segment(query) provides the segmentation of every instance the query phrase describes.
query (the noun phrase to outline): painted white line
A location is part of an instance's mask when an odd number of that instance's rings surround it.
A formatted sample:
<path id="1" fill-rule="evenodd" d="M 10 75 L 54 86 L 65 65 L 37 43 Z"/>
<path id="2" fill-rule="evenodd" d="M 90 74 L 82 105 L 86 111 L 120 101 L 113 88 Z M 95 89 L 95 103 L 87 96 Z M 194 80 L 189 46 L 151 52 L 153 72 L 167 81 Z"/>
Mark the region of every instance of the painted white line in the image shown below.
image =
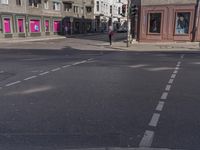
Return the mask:
<path id="1" fill-rule="evenodd" d="M 57 71 L 61 69 L 60 67 L 50 70 L 53 72 Z"/>
<path id="2" fill-rule="evenodd" d="M 49 71 L 48 71 L 38 74 L 42 76 L 43 75 L 45 75 L 49 73 Z"/>
<path id="3" fill-rule="evenodd" d="M 180 68 L 179 67 L 175 67 L 175 70 L 179 70 Z"/>
<path id="4" fill-rule="evenodd" d="M 1 91 L 2 87 L 0 87 L 0 89 Z"/>
<path id="5" fill-rule="evenodd" d="M 149 124 L 149 126 L 156 127 L 158 123 L 160 116 L 160 114 L 156 113 L 154 113 L 151 120 Z"/>
<path id="6" fill-rule="evenodd" d="M 73 65 L 77 65 L 87 62 L 86 60 L 78 62 L 71 64 Z"/>
<path id="7" fill-rule="evenodd" d="M 0 73 L 4 73 L 3 69 L 2 71 L 1 69 Z"/>
<path id="8" fill-rule="evenodd" d="M 181 56 L 182 60 L 184 58 L 184 54 L 182 54 Z"/>
<path id="9" fill-rule="evenodd" d="M 180 67 L 180 65 L 176 65 L 176 67 Z"/>
<path id="10" fill-rule="evenodd" d="M 70 65 L 64 65 L 66 66 L 62 66 L 62 68 L 66 68 L 72 66 Z"/>
<path id="11" fill-rule="evenodd" d="M 171 77 L 173 80 L 176 76 L 176 74 L 172 74 Z"/>
<path id="12" fill-rule="evenodd" d="M 177 65 L 180 65 L 181 63 L 181 61 L 179 61 L 178 60 Z"/>
<path id="13" fill-rule="evenodd" d="M 178 72 L 178 70 L 176 70 L 172 73 L 175 74 L 179 73 Z"/>
<path id="14" fill-rule="evenodd" d="M 32 76 L 24 79 L 25 81 L 36 78 L 38 76 Z"/>
<path id="15" fill-rule="evenodd" d="M 166 91 L 170 91 L 171 87 L 171 85 L 167 85 L 165 89 Z"/>
<path id="16" fill-rule="evenodd" d="M 170 79 L 168 83 L 171 84 L 173 83 L 174 79 Z"/>
<path id="17" fill-rule="evenodd" d="M 87 59 L 87 61 L 91 61 L 95 59 L 93 58 L 89 58 L 91 59 Z"/>
<path id="18" fill-rule="evenodd" d="M 20 83 L 22 81 L 17 81 L 15 82 L 14 82 L 6 84 L 6 88 L 7 87 Z"/>
<path id="19" fill-rule="evenodd" d="M 154 132 L 152 131 L 146 130 L 142 139 L 140 142 L 139 147 L 151 147 L 153 140 L 154 136 Z"/>
<path id="20" fill-rule="evenodd" d="M 164 102 L 163 101 L 159 101 L 159 102 L 156 108 L 156 111 L 162 111 L 162 110 L 164 106 Z"/>
<path id="21" fill-rule="evenodd" d="M 164 100 L 167 99 L 168 93 L 169 92 L 163 92 L 163 93 L 160 99 Z"/>

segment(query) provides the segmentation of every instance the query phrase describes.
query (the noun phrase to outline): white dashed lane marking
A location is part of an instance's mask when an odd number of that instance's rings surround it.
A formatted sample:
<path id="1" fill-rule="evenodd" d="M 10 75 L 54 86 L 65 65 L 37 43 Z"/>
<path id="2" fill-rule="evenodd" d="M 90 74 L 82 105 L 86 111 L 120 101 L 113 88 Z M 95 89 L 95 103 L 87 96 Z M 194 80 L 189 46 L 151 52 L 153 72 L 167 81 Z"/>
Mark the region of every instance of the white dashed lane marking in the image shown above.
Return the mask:
<path id="1" fill-rule="evenodd" d="M 25 81 L 36 78 L 38 76 L 32 76 L 24 79 Z"/>
<path id="2" fill-rule="evenodd" d="M 61 69 L 60 67 L 50 70 L 53 72 L 57 71 Z"/>
<path id="3" fill-rule="evenodd" d="M 139 147 L 151 147 L 153 140 L 154 136 L 154 132 L 152 131 L 146 130 L 142 139 L 139 145 Z"/>
<path id="4" fill-rule="evenodd" d="M 178 72 L 176 69 L 173 73 L 173 74 L 177 74 Z"/>
<path id="5" fill-rule="evenodd" d="M 62 68 L 66 68 L 72 66 L 70 65 L 66 65 L 62 66 Z"/>
<path id="6" fill-rule="evenodd" d="M 78 62 L 71 64 L 73 65 L 77 65 L 87 62 L 87 60 L 85 60 L 83 61 Z"/>
<path id="7" fill-rule="evenodd" d="M 171 84 L 174 82 L 174 79 L 170 79 L 168 83 Z"/>
<path id="8" fill-rule="evenodd" d="M 49 71 L 48 71 L 38 74 L 42 76 L 43 75 L 45 75 L 49 73 Z"/>
<path id="9" fill-rule="evenodd" d="M 169 92 L 163 92 L 162 96 L 161 97 L 162 101 L 163 100 L 167 99 L 168 93 Z"/>
<path id="10" fill-rule="evenodd" d="M 171 77 L 173 80 L 176 76 L 176 74 L 172 74 Z"/>
<path id="11" fill-rule="evenodd" d="M 7 87 L 17 84 L 21 83 L 21 81 L 18 81 L 14 82 L 6 84 L 6 88 Z"/>
<path id="12" fill-rule="evenodd" d="M 171 87 L 171 85 L 166 85 L 166 86 L 165 90 L 168 91 L 170 91 Z"/>
<path id="13" fill-rule="evenodd" d="M 159 102 L 156 108 L 156 111 L 162 111 L 162 110 L 164 106 L 164 102 L 163 101 L 159 101 Z"/>
<path id="14" fill-rule="evenodd" d="M 156 127 L 158 123 L 160 116 L 160 114 L 156 113 L 154 113 L 151 120 L 149 124 L 149 126 Z"/>

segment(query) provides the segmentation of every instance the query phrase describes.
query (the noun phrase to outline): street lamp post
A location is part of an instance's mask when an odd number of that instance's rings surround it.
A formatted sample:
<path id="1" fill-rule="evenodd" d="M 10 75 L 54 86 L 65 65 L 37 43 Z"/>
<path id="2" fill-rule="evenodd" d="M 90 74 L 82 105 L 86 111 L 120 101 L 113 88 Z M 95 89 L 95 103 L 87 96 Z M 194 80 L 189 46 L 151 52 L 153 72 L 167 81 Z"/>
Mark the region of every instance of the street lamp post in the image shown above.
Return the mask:
<path id="1" fill-rule="evenodd" d="M 127 47 L 131 46 L 130 45 L 130 30 L 131 26 L 130 15 L 130 11 L 131 1 L 129 0 L 127 0 L 127 31 L 128 29 L 127 34 Z"/>

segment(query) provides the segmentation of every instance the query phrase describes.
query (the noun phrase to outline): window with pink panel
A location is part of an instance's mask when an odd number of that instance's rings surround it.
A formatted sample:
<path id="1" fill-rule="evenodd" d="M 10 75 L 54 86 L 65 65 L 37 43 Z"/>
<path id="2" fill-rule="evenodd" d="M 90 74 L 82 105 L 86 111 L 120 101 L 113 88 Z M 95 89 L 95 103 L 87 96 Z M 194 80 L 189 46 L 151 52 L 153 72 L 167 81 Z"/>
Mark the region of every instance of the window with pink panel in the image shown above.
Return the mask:
<path id="1" fill-rule="evenodd" d="M 54 21 L 54 32 L 59 32 L 60 30 L 60 21 Z"/>
<path id="2" fill-rule="evenodd" d="M 10 18 L 4 18 L 4 32 L 7 33 L 11 33 L 11 23 Z"/>
<path id="3" fill-rule="evenodd" d="M 40 32 L 40 20 L 32 19 L 30 21 L 30 31 L 33 32 Z"/>
<path id="4" fill-rule="evenodd" d="M 21 32 L 19 33 L 24 32 L 24 19 L 18 19 L 18 32 Z"/>

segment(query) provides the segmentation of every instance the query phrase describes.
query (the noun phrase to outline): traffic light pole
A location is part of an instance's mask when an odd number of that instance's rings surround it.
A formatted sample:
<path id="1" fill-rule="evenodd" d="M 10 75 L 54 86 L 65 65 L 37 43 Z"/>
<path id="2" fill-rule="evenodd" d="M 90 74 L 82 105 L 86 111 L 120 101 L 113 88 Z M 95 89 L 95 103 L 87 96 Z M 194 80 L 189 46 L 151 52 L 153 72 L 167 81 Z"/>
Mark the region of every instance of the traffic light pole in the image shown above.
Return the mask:
<path id="1" fill-rule="evenodd" d="M 127 4 L 127 31 L 128 29 L 127 34 L 127 47 L 131 46 L 130 45 L 130 38 L 131 26 L 130 15 L 130 11 L 131 1 L 130 0 L 126 0 L 128 1 Z"/>

